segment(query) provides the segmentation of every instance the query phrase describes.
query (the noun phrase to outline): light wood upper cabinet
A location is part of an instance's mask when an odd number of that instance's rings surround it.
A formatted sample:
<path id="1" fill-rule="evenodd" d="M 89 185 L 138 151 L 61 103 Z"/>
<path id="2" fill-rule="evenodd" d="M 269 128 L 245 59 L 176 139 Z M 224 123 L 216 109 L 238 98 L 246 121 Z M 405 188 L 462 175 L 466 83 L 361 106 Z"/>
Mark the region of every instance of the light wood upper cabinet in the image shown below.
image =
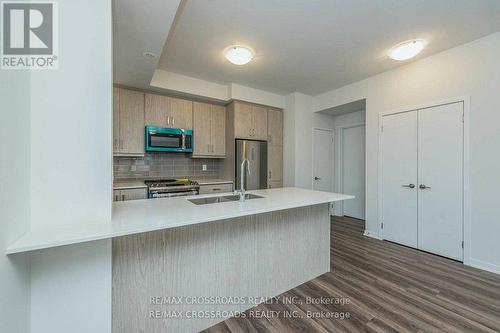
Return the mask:
<path id="1" fill-rule="evenodd" d="M 253 133 L 252 138 L 256 140 L 264 140 L 264 141 L 268 139 L 268 121 L 267 108 L 255 105 L 252 105 L 253 127 Z"/>
<path id="2" fill-rule="evenodd" d="M 167 111 L 169 102 L 168 97 L 160 95 L 149 94 L 145 94 L 145 125 L 148 126 L 167 127 L 169 122 L 170 122 L 168 118 L 169 114 Z"/>
<path id="3" fill-rule="evenodd" d="M 215 156 L 226 156 L 226 108 L 222 106 L 212 105 L 211 131 L 211 135 L 212 151 Z"/>
<path id="4" fill-rule="evenodd" d="M 252 139 L 253 121 L 252 105 L 250 104 L 238 102 L 234 102 L 234 130 L 236 138 L 247 139 Z"/>
<path id="5" fill-rule="evenodd" d="M 146 94 L 145 99 L 145 122 L 146 126 L 168 127 L 172 128 L 193 129 L 193 117 L 192 119 L 193 102 L 188 100 L 153 94 Z"/>
<path id="6" fill-rule="evenodd" d="M 119 122 L 120 116 L 119 118 L 120 113 L 119 102 L 120 89 L 118 88 L 113 88 L 113 152 L 115 153 L 119 153 L 120 131 Z"/>
<path id="7" fill-rule="evenodd" d="M 114 154 L 121 155 L 142 155 L 145 153 L 144 148 L 145 139 L 144 122 L 144 93 L 118 88 L 114 88 L 114 108 L 113 112 L 114 118 L 113 122 Z"/>
<path id="8" fill-rule="evenodd" d="M 234 119 L 235 137 L 237 138 L 255 140 L 267 140 L 267 108 L 242 102 L 235 101 L 234 104 Z"/>
<path id="9" fill-rule="evenodd" d="M 211 105 L 205 103 L 193 102 L 193 156 L 204 156 L 210 154 L 211 128 Z"/>
<path id="10" fill-rule="evenodd" d="M 193 108 L 193 103 L 192 101 L 176 98 L 168 97 L 169 101 L 169 113 L 171 117 L 171 122 L 170 127 L 176 128 L 187 129 L 193 129 L 193 116 L 192 112 Z"/>
<path id="11" fill-rule="evenodd" d="M 225 157 L 226 152 L 225 143 L 225 124 L 226 112 L 225 107 L 204 103 L 195 102 L 193 104 L 193 124 L 194 146 L 193 157 Z"/>
<path id="12" fill-rule="evenodd" d="M 268 143 L 271 145 L 283 145 L 283 113 L 281 110 L 273 109 L 268 109 Z"/>

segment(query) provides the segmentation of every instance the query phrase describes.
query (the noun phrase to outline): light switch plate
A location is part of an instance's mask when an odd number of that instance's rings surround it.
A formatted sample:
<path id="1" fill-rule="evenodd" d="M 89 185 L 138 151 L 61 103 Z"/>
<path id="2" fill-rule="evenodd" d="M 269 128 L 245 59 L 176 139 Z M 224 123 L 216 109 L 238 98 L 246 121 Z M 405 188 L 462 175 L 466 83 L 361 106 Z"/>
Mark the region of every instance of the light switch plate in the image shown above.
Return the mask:
<path id="1" fill-rule="evenodd" d="M 202 171 L 207 171 L 207 165 L 206 164 L 202 164 Z"/>

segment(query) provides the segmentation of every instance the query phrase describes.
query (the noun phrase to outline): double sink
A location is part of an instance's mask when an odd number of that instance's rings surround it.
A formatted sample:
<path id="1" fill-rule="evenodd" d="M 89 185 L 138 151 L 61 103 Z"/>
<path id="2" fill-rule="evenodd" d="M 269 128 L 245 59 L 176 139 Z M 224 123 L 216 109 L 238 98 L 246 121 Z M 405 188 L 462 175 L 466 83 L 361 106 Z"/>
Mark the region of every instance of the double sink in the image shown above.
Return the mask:
<path id="1" fill-rule="evenodd" d="M 240 196 L 241 195 L 238 194 L 234 195 L 229 195 L 210 197 L 189 199 L 187 200 L 196 205 L 202 205 L 218 203 L 229 202 L 239 201 L 240 200 Z M 259 198 L 263 198 L 264 197 L 258 195 L 247 193 L 246 193 L 244 197 L 245 200 L 255 199 Z"/>

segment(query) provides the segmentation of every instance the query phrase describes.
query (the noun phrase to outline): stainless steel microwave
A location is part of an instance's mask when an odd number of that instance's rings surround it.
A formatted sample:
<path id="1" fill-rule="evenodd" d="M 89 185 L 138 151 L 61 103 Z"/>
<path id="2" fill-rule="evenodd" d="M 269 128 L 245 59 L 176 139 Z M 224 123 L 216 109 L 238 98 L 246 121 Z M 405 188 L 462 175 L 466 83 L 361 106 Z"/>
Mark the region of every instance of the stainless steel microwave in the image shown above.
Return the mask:
<path id="1" fill-rule="evenodd" d="M 146 140 L 145 150 L 148 152 L 193 152 L 193 130 L 188 130 L 176 128 L 167 128 L 148 126 L 147 125 L 145 134 Z"/>

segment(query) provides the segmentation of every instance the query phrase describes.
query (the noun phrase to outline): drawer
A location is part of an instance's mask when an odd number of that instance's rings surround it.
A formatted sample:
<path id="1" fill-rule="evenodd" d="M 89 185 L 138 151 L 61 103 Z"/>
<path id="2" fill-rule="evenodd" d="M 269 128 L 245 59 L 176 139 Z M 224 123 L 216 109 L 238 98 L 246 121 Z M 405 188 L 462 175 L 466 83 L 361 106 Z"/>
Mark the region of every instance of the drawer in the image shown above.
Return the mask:
<path id="1" fill-rule="evenodd" d="M 232 192 L 233 190 L 233 186 L 230 182 L 229 184 L 224 184 L 204 185 L 200 185 L 200 189 L 199 190 L 200 194 L 220 193 Z"/>

